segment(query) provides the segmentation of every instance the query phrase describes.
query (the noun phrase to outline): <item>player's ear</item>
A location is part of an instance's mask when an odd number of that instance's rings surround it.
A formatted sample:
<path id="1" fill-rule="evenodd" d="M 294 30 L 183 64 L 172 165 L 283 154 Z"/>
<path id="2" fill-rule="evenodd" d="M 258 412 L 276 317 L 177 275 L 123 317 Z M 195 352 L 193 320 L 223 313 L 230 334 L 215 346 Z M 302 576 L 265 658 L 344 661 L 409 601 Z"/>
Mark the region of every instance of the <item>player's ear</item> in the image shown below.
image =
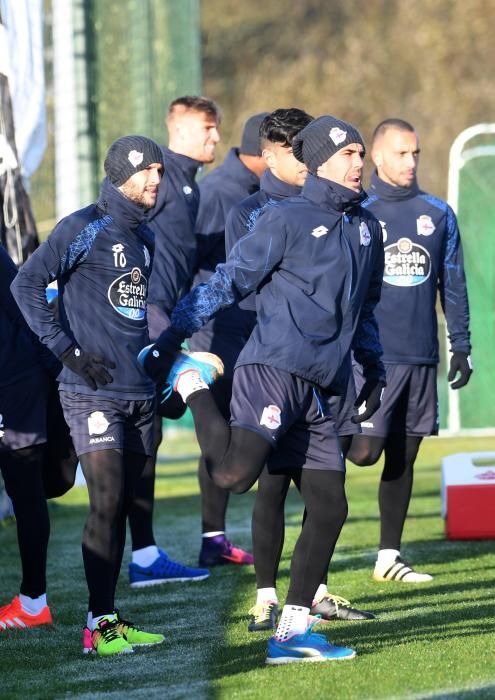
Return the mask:
<path id="1" fill-rule="evenodd" d="M 262 152 L 262 156 L 268 168 L 274 167 L 275 163 L 274 155 L 272 151 L 268 148 L 264 148 Z"/>
<path id="2" fill-rule="evenodd" d="M 376 167 L 381 167 L 382 163 L 383 163 L 383 159 L 381 150 L 377 148 L 373 148 L 371 151 L 371 158 L 373 162 Z"/>

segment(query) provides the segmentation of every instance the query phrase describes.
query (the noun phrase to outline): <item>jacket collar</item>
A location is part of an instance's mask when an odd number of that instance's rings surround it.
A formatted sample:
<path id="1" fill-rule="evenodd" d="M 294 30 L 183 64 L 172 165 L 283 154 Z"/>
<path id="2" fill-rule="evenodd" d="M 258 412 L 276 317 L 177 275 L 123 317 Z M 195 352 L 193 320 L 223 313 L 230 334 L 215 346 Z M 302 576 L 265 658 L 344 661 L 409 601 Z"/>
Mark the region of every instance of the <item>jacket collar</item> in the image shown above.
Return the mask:
<path id="1" fill-rule="evenodd" d="M 374 194 L 378 195 L 382 200 L 395 201 L 402 201 L 414 198 L 420 191 L 416 181 L 409 187 L 404 187 L 394 186 L 387 183 L 380 178 L 375 170 L 372 174 L 371 179 L 371 184 L 369 192 L 370 196 Z"/>
<path id="2" fill-rule="evenodd" d="M 97 204 L 98 209 L 105 214 L 110 215 L 117 225 L 125 231 L 130 231 L 134 232 L 141 226 L 147 222 L 148 210 L 141 207 L 128 198 L 114 185 L 105 177 L 101 184 L 100 195 Z"/>
<path id="3" fill-rule="evenodd" d="M 163 154 L 165 170 L 167 169 L 167 161 L 175 163 L 186 175 L 190 180 L 194 180 L 199 169 L 203 164 L 203 163 L 187 156 L 173 151 L 166 146 L 161 145 L 161 149 Z"/>
<path id="4" fill-rule="evenodd" d="M 270 170 L 266 170 L 261 177 L 260 182 L 260 189 L 264 191 L 267 194 L 282 198 L 297 196 L 301 193 L 303 187 L 288 184 L 275 176 Z"/>
<path id="5" fill-rule="evenodd" d="M 367 196 L 364 190 L 358 193 L 334 182 L 308 173 L 305 183 L 302 189 L 302 194 L 304 197 L 325 209 L 339 213 L 352 213 L 352 210 L 365 200 Z"/>

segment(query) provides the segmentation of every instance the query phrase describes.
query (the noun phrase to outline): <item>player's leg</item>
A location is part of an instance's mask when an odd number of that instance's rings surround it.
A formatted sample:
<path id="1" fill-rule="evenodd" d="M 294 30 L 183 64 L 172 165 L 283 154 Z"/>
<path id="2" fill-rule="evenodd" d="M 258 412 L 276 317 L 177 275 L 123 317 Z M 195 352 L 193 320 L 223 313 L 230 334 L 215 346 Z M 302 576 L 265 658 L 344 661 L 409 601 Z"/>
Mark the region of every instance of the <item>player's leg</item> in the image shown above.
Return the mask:
<path id="1" fill-rule="evenodd" d="M 322 621 L 349 620 L 367 620 L 374 619 L 376 616 L 368 611 L 364 611 L 352 606 L 349 600 L 334 593 L 329 592 L 328 587 L 328 572 L 316 590 L 310 611 L 311 615 L 319 615 Z M 351 434 L 339 435 L 340 443 L 344 460 L 345 460 L 352 441 L 356 437 L 356 433 Z M 349 425 L 341 417 L 336 420 L 336 426 L 337 430 L 347 430 L 355 428 L 355 424 Z M 349 415 L 353 415 L 354 411 L 350 410 Z M 306 518 L 306 510 L 303 517 Z M 344 409 L 340 408 L 341 413 Z"/>
<path id="2" fill-rule="evenodd" d="M 189 567 L 171 558 L 167 552 L 157 546 L 153 529 L 153 512 L 157 453 L 162 440 L 162 417 L 164 410 L 162 405 L 155 414 L 153 424 L 153 455 L 147 457 L 141 477 L 137 482 L 128 517 L 132 543 L 132 560 L 128 567 L 129 582 L 132 587 L 143 587 L 171 582 L 197 581 L 206 579 L 209 575 L 208 570 Z M 186 408 L 179 395 L 174 392 L 166 401 L 166 415 L 172 419 L 180 417 Z"/>
<path id="3" fill-rule="evenodd" d="M 437 433 L 438 429 L 436 370 L 434 366 L 400 366 L 394 366 L 392 372 L 386 372 L 395 388 L 396 398 L 385 446 L 385 462 L 379 488 L 379 499 L 381 524 L 380 547 L 373 577 L 378 580 L 392 580 L 414 584 L 426 582 L 432 579 L 430 575 L 417 572 L 400 555 L 402 534 L 410 503 L 413 483 L 413 473 L 414 465 L 423 436 Z"/>
<path id="4" fill-rule="evenodd" d="M 303 469 L 293 473 L 293 477 L 302 495 L 307 514 L 292 557 L 289 591 L 275 635 L 269 640 L 267 660 L 268 664 L 280 664 L 306 660 L 315 660 L 322 661 L 354 658 L 355 654 L 354 650 L 344 647 L 336 647 L 326 641 L 324 637 L 314 634 L 308 626 L 308 617 L 314 593 L 326 572 L 337 540 L 347 515 L 347 503 L 344 486 L 345 478 L 344 472 L 325 469 Z"/>
<path id="5" fill-rule="evenodd" d="M 46 570 L 47 552 L 50 529 L 49 517 L 43 486 L 43 468 L 45 444 L 15 450 L 2 452 L 0 456 L 0 466 L 7 493 L 12 501 L 16 522 L 18 544 L 21 562 L 22 576 L 19 595 L 14 598 L 10 604 L 2 606 L 0 610 L 0 632 L 10 629 L 23 629 L 45 624 L 51 624 L 52 620 L 46 597 Z"/>
<path id="6" fill-rule="evenodd" d="M 421 583 L 433 579 L 430 575 L 417 572 L 400 556 L 402 534 L 410 503 L 413 483 L 413 468 L 422 439 L 420 436 L 410 436 L 398 434 L 390 434 L 386 441 L 385 450 L 385 461 L 379 488 L 380 526 L 380 547 L 373 577 L 377 580 L 394 580 L 406 583 Z"/>
<path id="7" fill-rule="evenodd" d="M 276 591 L 276 582 L 278 569 L 284 541 L 285 521 L 284 505 L 291 481 L 290 475 L 270 473 L 266 467 L 260 475 L 252 517 L 252 536 L 257 588 L 257 597 L 255 605 L 249 610 L 250 620 L 248 627 L 249 632 L 260 631 L 274 628 L 277 620 L 278 612 L 278 599 Z"/>
<path id="8" fill-rule="evenodd" d="M 202 543 L 199 558 L 199 566 L 212 566 L 229 564 L 248 565 L 253 563 L 253 556 L 248 552 L 230 542 L 225 535 L 226 519 L 226 512 L 229 501 L 229 491 L 216 485 L 208 474 L 205 458 L 201 457 L 199 461 L 198 472 L 201 500 L 202 530 Z M 224 419 L 228 422 L 230 418 L 230 404 L 232 393 L 232 378 L 223 376 L 219 378 L 211 387 L 211 391 L 217 405 Z"/>
<path id="9" fill-rule="evenodd" d="M 347 453 L 347 458 L 357 466 L 370 466 L 375 464 L 379 459 L 385 447 L 385 438 L 383 437 L 364 434 L 357 434 L 352 437 L 352 441 Z"/>
<path id="10" fill-rule="evenodd" d="M 70 435 L 70 431 L 64 417 L 56 384 L 52 381 L 47 402 L 47 441 L 43 469 L 43 481 L 46 498 L 60 497 L 68 491 L 74 484 L 78 462 L 77 455 Z"/>

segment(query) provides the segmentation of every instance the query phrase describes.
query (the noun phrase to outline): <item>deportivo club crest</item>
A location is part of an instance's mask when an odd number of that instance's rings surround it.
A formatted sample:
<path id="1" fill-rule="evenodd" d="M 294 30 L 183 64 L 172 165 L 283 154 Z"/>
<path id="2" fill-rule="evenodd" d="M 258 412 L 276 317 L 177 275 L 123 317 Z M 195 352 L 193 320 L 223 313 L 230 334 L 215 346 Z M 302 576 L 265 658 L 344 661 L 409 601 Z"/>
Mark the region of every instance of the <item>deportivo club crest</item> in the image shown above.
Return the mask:
<path id="1" fill-rule="evenodd" d="M 346 140 L 347 132 L 343 130 L 338 127 L 335 127 L 330 130 L 329 135 L 330 138 L 336 146 Z"/>
<path id="2" fill-rule="evenodd" d="M 435 227 L 432 220 L 430 216 L 426 215 L 420 215 L 417 219 L 417 234 L 419 235 L 428 236 L 432 235 L 435 230 Z"/>
<path id="3" fill-rule="evenodd" d="M 371 235 L 368 227 L 366 222 L 362 221 L 359 226 L 360 240 L 360 244 L 366 247 L 370 245 L 371 241 Z"/>
<path id="4" fill-rule="evenodd" d="M 264 408 L 262 414 L 260 421 L 260 425 L 264 425 L 271 430 L 275 430 L 280 427 L 281 423 L 281 410 L 278 406 L 274 405 L 269 405 Z"/>
<path id="5" fill-rule="evenodd" d="M 101 435 L 106 432 L 109 426 L 109 422 L 105 417 L 103 411 L 93 411 L 88 418 L 88 429 L 90 435 Z"/>
<path id="6" fill-rule="evenodd" d="M 136 167 L 142 163 L 144 158 L 144 154 L 135 150 L 131 150 L 128 155 L 128 159 L 131 164 L 135 167 Z"/>

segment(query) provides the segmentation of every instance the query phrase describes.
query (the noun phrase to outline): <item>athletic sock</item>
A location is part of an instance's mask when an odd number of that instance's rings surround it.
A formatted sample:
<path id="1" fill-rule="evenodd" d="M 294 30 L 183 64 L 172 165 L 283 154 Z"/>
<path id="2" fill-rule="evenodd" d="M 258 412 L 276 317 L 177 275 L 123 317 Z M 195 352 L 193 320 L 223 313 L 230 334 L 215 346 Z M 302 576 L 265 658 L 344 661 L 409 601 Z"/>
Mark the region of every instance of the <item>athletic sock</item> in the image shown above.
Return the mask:
<path id="1" fill-rule="evenodd" d="M 208 385 L 203 380 L 197 370 L 187 370 L 178 377 L 175 389 L 180 395 L 185 404 L 188 397 L 193 393 L 200 390 L 208 389 Z"/>
<path id="2" fill-rule="evenodd" d="M 318 587 L 314 596 L 314 601 L 318 602 L 328 593 L 328 589 L 326 584 L 320 584 Z"/>
<path id="3" fill-rule="evenodd" d="M 93 628 L 93 616 L 91 611 L 88 611 L 87 618 L 87 626 L 91 631 Z"/>
<path id="4" fill-rule="evenodd" d="M 143 568 L 147 568 L 149 566 L 158 558 L 160 554 L 157 545 L 151 545 L 146 547 L 132 551 L 132 562 Z"/>
<path id="5" fill-rule="evenodd" d="M 275 635 L 276 641 L 283 642 L 296 635 L 305 633 L 308 626 L 308 622 L 309 608 L 300 606 L 288 605 L 284 605 L 279 623 Z"/>
<path id="6" fill-rule="evenodd" d="M 268 602 L 273 602 L 278 603 L 278 599 L 275 587 L 268 587 L 266 588 L 257 588 L 257 599 L 256 603 L 257 605 L 261 603 Z"/>
<path id="7" fill-rule="evenodd" d="M 21 593 L 20 592 L 19 597 L 20 601 L 23 611 L 30 615 L 38 615 L 41 611 L 47 604 L 47 598 L 46 593 L 39 596 L 35 598 L 32 598 Z"/>
<path id="8" fill-rule="evenodd" d="M 381 549 L 378 551 L 377 562 L 380 564 L 393 563 L 398 556 L 400 556 L 400 551 L 395 549 Z"/>
<path id="9" fill-rule="evenodd" d="M 209 538 L 223 535 L 226 533 L 223 531 L 208 531 L 210 532 L 206 532 L 202 533 L 202 537 L 205 538 Z"/>

